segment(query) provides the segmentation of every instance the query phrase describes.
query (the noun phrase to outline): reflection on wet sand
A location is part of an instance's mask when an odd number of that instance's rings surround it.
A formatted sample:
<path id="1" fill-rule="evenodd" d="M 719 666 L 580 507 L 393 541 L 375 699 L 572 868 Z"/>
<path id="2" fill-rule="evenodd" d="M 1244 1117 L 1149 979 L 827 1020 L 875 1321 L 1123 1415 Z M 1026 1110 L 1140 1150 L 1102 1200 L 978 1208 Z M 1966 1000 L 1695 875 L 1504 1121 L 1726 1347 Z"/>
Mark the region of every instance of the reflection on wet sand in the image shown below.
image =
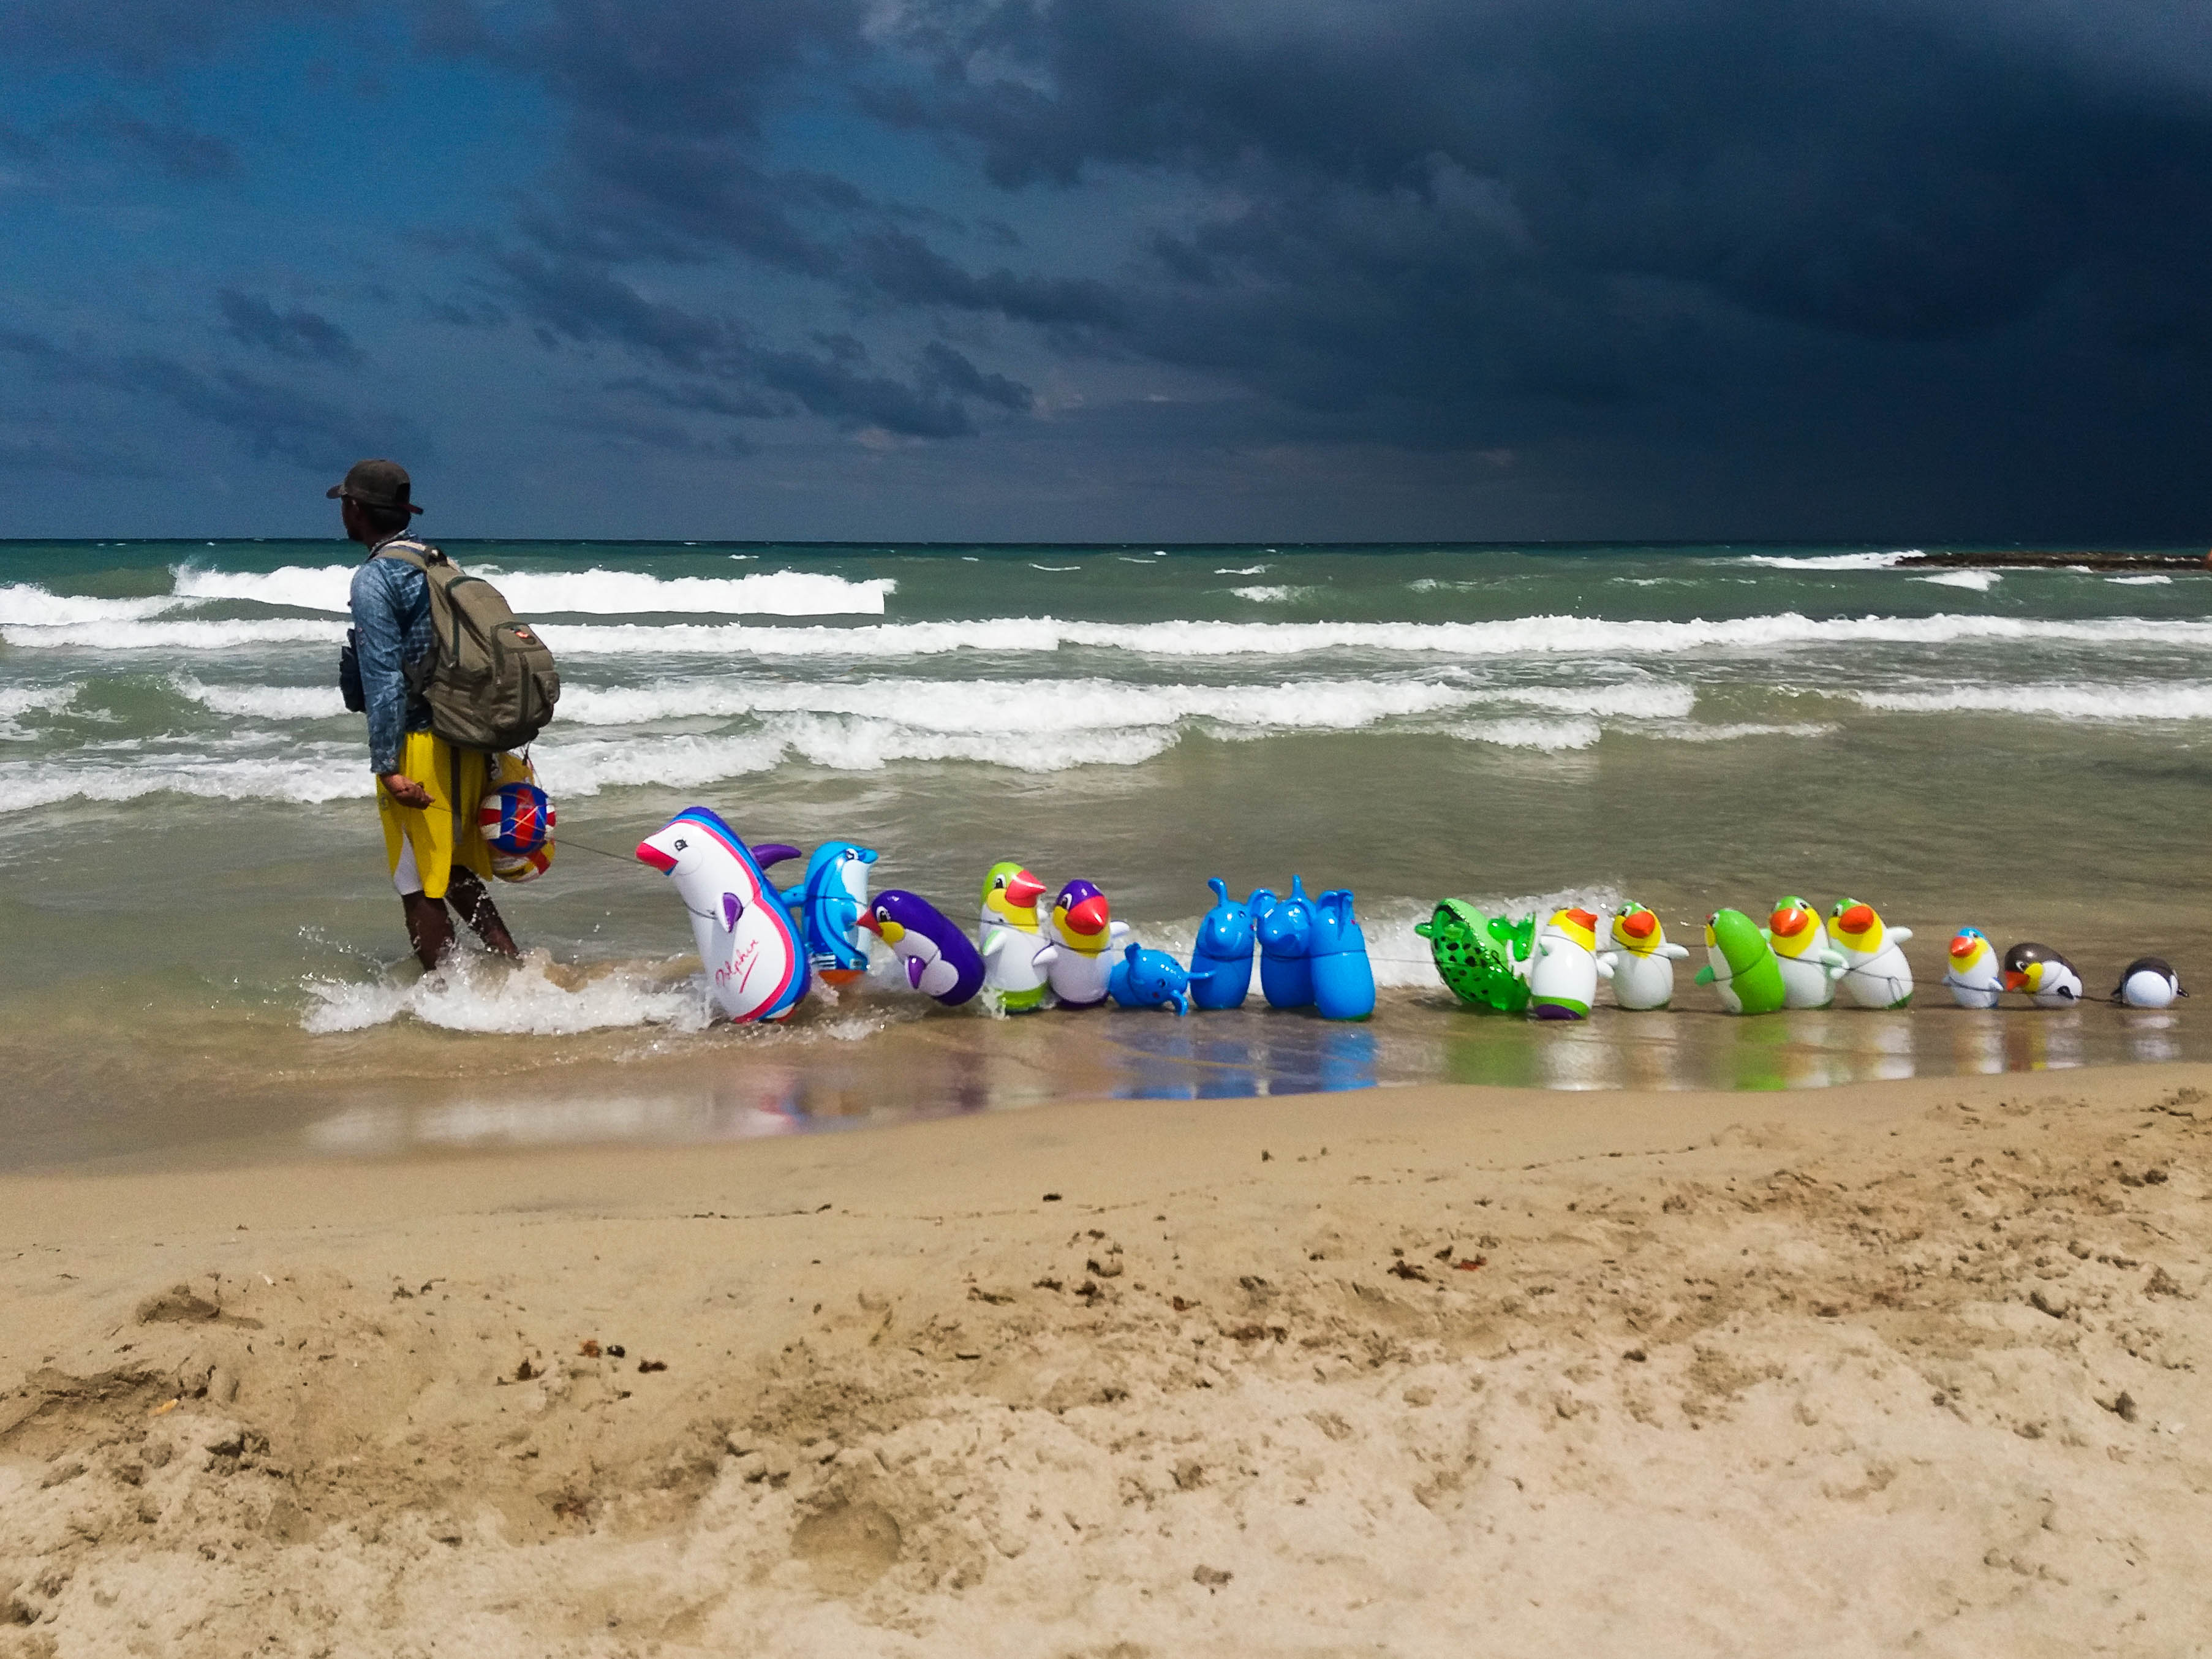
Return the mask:
<path id="1" fill-rule="evenodd" d="M 1472 1013 L 1437 994 L 1400 994 L 1369 1023 L 1341 1024 L 1257 1008 L 1182 1018 L 1145 1012 L 919 1018 L 852 1042 L 721 1042 L 714 1053 L 653 1055 L 532 1076 L 526 1095 L 425 1085 L 396 1101 L 388 1089 L 353 1099 L 306 1128 L 306 1148 L 324 1156 L 386 1156 L 412 1149 L 641 1141 L 708 1141 L 846 1127 L 1086 1097 L 1206 1099 L 1334 1091 L 1432 1081 L 1572 1091 L 1796 1090 L 1920 1076 L 2037 1072 L 2094 1065 L 2212 1058 L 2212 1031 L 2179 1011 L 2148 1012 L 2090 1005 L 2063 1012 L 1935 1006 L 1885 1012 L 1837 1008 L 1741 1019 L 1710 1012 L 1603 1013 L 1586 1023 L 1545 1024 Z"/>

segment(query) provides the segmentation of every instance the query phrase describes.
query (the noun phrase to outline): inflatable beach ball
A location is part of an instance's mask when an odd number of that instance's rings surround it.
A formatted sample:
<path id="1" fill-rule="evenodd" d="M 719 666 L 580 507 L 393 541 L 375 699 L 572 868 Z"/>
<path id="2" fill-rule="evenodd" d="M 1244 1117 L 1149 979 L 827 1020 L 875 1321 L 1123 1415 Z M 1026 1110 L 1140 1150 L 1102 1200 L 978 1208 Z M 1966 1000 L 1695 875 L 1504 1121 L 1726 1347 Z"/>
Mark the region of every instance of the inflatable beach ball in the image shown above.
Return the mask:
<path id="1" fill-rule="evenodd" d="M 493 875 L 503 881 L 519 883 L 533 880 L 544 872 L 553 860 L 556 845 L 548 841 L 527 854 L 508 854 L 494 852 L 492 861 Z"/>
<path id="2" fill-rule="evenodd" d="M 546 793 L 532 782 L 515 781 L 503 783 L 485 795 L 478 813 L 479 831 L 495 854 L 520 859 L 537 851 L 550 839 L 556 816 Z"/>

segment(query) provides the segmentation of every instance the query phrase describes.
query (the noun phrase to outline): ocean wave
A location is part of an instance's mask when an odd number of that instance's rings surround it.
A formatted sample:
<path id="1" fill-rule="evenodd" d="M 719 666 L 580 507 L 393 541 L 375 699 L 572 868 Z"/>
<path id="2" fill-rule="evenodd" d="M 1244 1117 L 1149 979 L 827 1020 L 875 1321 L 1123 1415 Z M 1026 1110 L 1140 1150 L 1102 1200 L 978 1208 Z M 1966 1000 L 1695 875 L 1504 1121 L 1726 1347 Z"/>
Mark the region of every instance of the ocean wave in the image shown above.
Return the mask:
<path id="1" fill-rule="evenodd" d="M 889 577 L 853 580 L 826 573 L 788 570 L 753 574 L 734 578 L 659 578 L 646 573 L 595 568 L 582 571 L 506 570 L 491 562 L 469 562 L 467 568 L 492 580 L 517 613 L 532 617 L 562 614 L 882 615 L 897 582 Z M 286 567 L 267 573 L 240 573 L 180 566 L 173 573 L 175 595 L 200 601 L 228 599 L 340 613 L 348 611 L 349 586 L 357 565 Z"/>
<path id="2" fill-rule="evenodd" d="M 2124 586 L 2157 586 L 2170 585 L 2174 579 L 2168 574 L 2143 574 L 2114 575 L 2107 576 L 2104 579 L 2112 585 Z"/>
<path id="3" fill-rule="evenodd" d="M 53 593 L 34 583 L 0 584 L 0 626 L 49 627 L 138 620 L 154 617 L 179 608 L 184 602 L 174 595 L 125 599 L 112 599 Z"/>
<path id="4" fill-rule="evenodd" d="M 1927 691 L 1854 690 L 1844 694 L 1864 707 L 1887 712 L 1923 713 L 1995 713 L 2101 721 L 2150 720 L 2187 720 L 2212 719 L 2212 684 L 2141 683 L 2062 683 L 2058 684 L 1958 685 Z"/>
<path id="5" fill-rule="evenodd" d="M 1806 571 L 1871 570 L 1893 568 L 1905 559 L 1922 556 L 1919 549 L 1799 556 L 1753 554 L 1736 556 L 1721 562 Z"/>
<path id="6" fill-rule="evenodd" d="M 1172 659 L 1309 654 L 1338 650 L 1466 658 L 1563 655 L 1662 656 L 1700 650 L 1746 651 L 1888 643 L 1935 645 L 1983 641 L 2212 647 L 2212 622 L 2136 617 L 2064 620 L 1962 614 L 1821 619 L 1788 612 L 1740 618 L 1670 622 L 1550 615 L 1468 623 L 1331 623 L 1176 621 L 1125 623 L 1026 617 L 843 626 L 781 627 L 733 623 L 576 623 L 544 625 L 538 630 L 557 653 L 574 657 L 695 656 L 862 659 L 945 654 L 963 650 L 1004 654 L 1036 654 L 1079 647 Z M 94 626 L 0 626 L 0 641 L 20 647 L 216 650 L 246 645 L 333 643 L 343 639 L 343 624 L 304 618 L 121 621 Z"/>
<path id="7" fill-rule="evenodd" d="M 1942 571 L 1911 579 L 1918 582 L 1976 592 L 1987 592 L 2002 580 L 2002 573 L 1994 570 L 1975 569 Z"/>
<path id="8" fill-rule="evenodd" d="M 164 754 L 135 763 L 66 761 L 0 762 L 0 813 L 21 811 L 74 799 L 116 804 L 163 793 L 226 800 L 259 799 L 307 805 L 372 795 L 374 787 L 363 747 L 313 744 L 313 752 L 278 757 L 200 759 Z"/>
<path id="9" fill-rule="evenodd" d="M 549 1036 L 645 1025 L 697 1031 L 708 1024 L 710 1009 L 702 981 L 696 979 L 674 988 L 638 973 L 617 972 L 582 978 L 551 974 L 550 959 L 538 951 L 513 967 L 465 952 L 451 957 L 441 969 L 406 983 L 386 979 L 364 982 L 311 978 L 303 982 L 310 1000 L 301 1024 L 307 1032 L 320 1035 L 365 1030 L 408 1016 L 423 1024 L 458 1031 Z"/>
<path id="10" fill-rule="evenodd" d="M 1451 735 L 1467 740 L 1504 747 L 1553 752 L 1587 749 L 1599 743 L 1602 729 L 1595 720 L 1538 720 L 1510 719 L 1458 724 L 1448 728 Z"/>
<path id="11" fill-rule="evenodd" d="M 1253 603 L 1267 604 L 1293 603 L 1305 599 L 1318 590 L 1314 586 L 1284 585 L 1263 586 L 1238 586 L 1230 590 L 1234 596 Z"/>
<path id="12" fill-rule="evenodd" d="M 346 714 L 341 693 L 336 686 L 209 685 L 189 675 L 179 674 L 171 677 L 169 685 L 181 695 L 217 713 L 258 719 L 284 720 L 310 720 L 336 718 Z"/>
<path id="13" fill-rule="evenodd" d="M 1692 743 L 1721 743 L 1755 737 L 1774 736 L 1808 738 L 1832 736 L 1842 728 L 1834 722 L 1761 723 L 1758 721 L 1698 725 L 1663 726 L 1638 729 L 1634 735 L 1662 740 Z"/>

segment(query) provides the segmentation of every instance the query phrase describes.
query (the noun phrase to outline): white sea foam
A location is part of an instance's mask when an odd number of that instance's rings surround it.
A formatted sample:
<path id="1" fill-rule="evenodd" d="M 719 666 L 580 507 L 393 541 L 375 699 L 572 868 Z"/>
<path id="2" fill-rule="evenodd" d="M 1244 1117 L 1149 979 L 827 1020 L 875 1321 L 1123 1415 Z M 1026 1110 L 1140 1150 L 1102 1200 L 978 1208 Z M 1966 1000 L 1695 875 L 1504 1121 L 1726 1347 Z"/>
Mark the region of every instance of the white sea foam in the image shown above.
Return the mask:
<path id="1" fill-rule="evenodd" d="M 1504 747 L 1552 752 L 1580 750 L 1594 746 L 1601 740 L 1601 728 L 1595 720 L 1541 720 L 1510 719 L 1457 724 L 1449 728 L 1451 735 L 1465 739 Z"/>
<path id="2" fill-rule="evenodd" d="M 346 713 L 340 691 L 334 686 L 209 685 L 187 674 L 172 675 L 169 684 L 180 694 L 216 713 L 265 720 L 306 720 L 337 718 Z"/>
<path id="3" fill-rule="evenodd" d="M 70 706 L 77 696 L 79 688 L 72 684 L 0 687 L 0 720 L 12 720 L 23 714 L 34 712 L 55 712 Z"/>
<path id="4" fill-rule="evenodd" d="M 373 794 L 365 750 L 357 746 L 319 744 L 281 757 L 205 759 L 160 754 L 136 763 L 64 761 L 0 762 L 0 813 L 20 811 L 73 799 L 113 803 L 166 793 L 212 799 L 257 799 L 310 804 Z"/>
<path id="5" fill-rule="evenodd" d="M 137 620 L 156 617 L 177 609 L 183 601 L 173 596 L 113 599 L 53 593 L 34 583 L 0 584 L 0 625 L 44 627 Z"/>
<path id="6" fill-rule="evenodd" d="M 788 570 L 753 574 L 734 578 L 659 578 L 647 573 L 600 568 L 568 572 L 501 569 L 494 563 L 465 562 L 469 570 L 491 578 L 517 613 L 532 617 L 563 614 L 882 615 L 896 583 L 888 577 L 855 581 L 826 573 Z M 201 600 L 229 599 L 341 613 L 348 611 L 349 586 L 357 565 L 286 567 L 267 573 L 242 573 L 179 567 L 173 573 L 176 595 Z"/>
<path id="7" fill-rule="evenodd" d="M 2112 585 L 2136 586 L 2170 585 L 2174 578 L 2166 574 L 2144 574 L 2117 575 L 2108 576 L 2104 579 Z"/>
<path id="8" fill-rule="evenodd" d="M 1224 575 L 1255 575 L 1267 573 L 1273 567 L 1265 563 L 1246 567 L 1217 568 L 1213 574 Z"/>
<path id="9" fill-rule="evenodd" d="M 390 1023 L 404 1015 L 443 1029 L 476 1033 L 561 1036 L 612 1028 L 654 1025 L 695 1031 L 708 1024 L 709 1009 L 702 982 L 696 980 L 673 988 L 637 974 L 617 973 L 586 978 L 580 984 L 563 983 L 548 973 L 550 963 L 540 952 L 513 966 L 467 953 L 451 957 L 445 967 L 409 982 L 384 979 L 363 982 L 312 978 L 303 983 L 310 1000 L 301 1024 L 315 1035 L 357 1030 Z"/>
<path id="10" fill-rule="evenodd" d="M 2212 719 L 2212 684 L 2143 683 L 2057 683 L 2054 684 L 1957 685 L 1926 691 L 1855 690 L 1844 694 L 1867 708 L 1890 712 L 1923 713 L 1987 712 L 2089 720 L 2186 720 Z"/>
<path id="11" fill-rule="evenodd" d="M 1486 688 L 1474 694 L 1478 701 L 1513 702 L 1570 714 L 1654 720 L 1679 720 L 1687 717 L 1697 704 L 1695 689 L 1687 684 L 1650 680 L 1638 680 L 1591 686 Z"/>
<path id="12" fill-rule="evenodd" d="M 1796 570 L 1869 570 L 1892 568 L 1909 558 L 1921 556 L 1918 549 L 1822 555 L 1786 556 L 1753 554 L 1736 556 L 1726 562 Z"/>
<path id="13" fill-rule="evenodd" d="M 2002 580 L 2002 573 L 1994 570 L 1975 569 L 1942 571 L 1911 579 L 1927 584 L 1978 592 L 1986 592 Z"/>
<path id="14" fill-rule="evenodd" d="M 1071 647 L 1121 651 L 1164 658 L 1293 655 L 1339 650 L 1470 658 L 1592 654 L 1645 658 L 1701 650 L 1752 651 L 1885 643 L 1935 645 L 1981 641 L 2212 647 L 2212 622 L 2134 617 L 2057 620 L 1979 615 L 1820 619 L 1789 612 L 1709 622 L 1620 621 L 1558 614 L 1471 623 L 1240 623 L 1189 621 L 1119 623 L 1024 617 L 950 622 L 799 627 L 684 623 L 552 623 L 539 629 L 556 652 L 569 657 L 688 656 L 864 659 L 940 654 L 963 650 L 1007 654 L 1051 653 Z M 343 624 L 305 618 L 228 621 L 121 621 L 96 626 L 0 626 L 0 641 L 19 647 L 216 650 L 246 645 L 333 643 L 343 638 Z"/>
<path id="15" fill-rule="evenodd" d="M 1267 586 L 1240 586 L 1231 590 L 1233 595 L 1249 602 L 1263 604 L 1292 603 L 1303 599 L 1317 590 L 1311 586 L 1281 585 Z"/>
<path id="16" fill-rule="evenodd" d="M 1742 722 L 1702 725 L 1663 725 L 1638 730 L 1637 735 L 1663 740 L 1692 743 L 1721 743 L 1756 737 L 1781 736 L 1806 739 L 1832 735 L 1841 728 L 1833 722 L 1764 723 Z"/>

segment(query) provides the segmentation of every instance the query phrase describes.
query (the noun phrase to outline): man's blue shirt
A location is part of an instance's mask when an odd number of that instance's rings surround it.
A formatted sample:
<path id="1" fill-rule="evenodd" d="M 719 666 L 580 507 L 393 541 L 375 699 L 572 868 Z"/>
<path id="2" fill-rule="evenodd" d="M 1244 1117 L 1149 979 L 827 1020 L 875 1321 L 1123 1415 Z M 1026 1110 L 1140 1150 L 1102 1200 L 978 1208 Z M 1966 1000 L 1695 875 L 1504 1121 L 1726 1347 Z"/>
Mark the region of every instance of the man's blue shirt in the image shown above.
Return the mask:
<path id="1" fill-rule="evenodd" d="M 357 635 L 356 649 L 368 727 L 372 770 L 380 776 L 399 770 L 404 732 L 428 728 L 431 720 L 427 703 L 410 693 L 405 668 L 426 656 L 434 647 L 428 584 L 424 573 L 405 562 L 376 556 L 396 543 L 417 550 L 424 545 L 404 532 L 378 544 L 351 579 L 349 603 Z"/>

